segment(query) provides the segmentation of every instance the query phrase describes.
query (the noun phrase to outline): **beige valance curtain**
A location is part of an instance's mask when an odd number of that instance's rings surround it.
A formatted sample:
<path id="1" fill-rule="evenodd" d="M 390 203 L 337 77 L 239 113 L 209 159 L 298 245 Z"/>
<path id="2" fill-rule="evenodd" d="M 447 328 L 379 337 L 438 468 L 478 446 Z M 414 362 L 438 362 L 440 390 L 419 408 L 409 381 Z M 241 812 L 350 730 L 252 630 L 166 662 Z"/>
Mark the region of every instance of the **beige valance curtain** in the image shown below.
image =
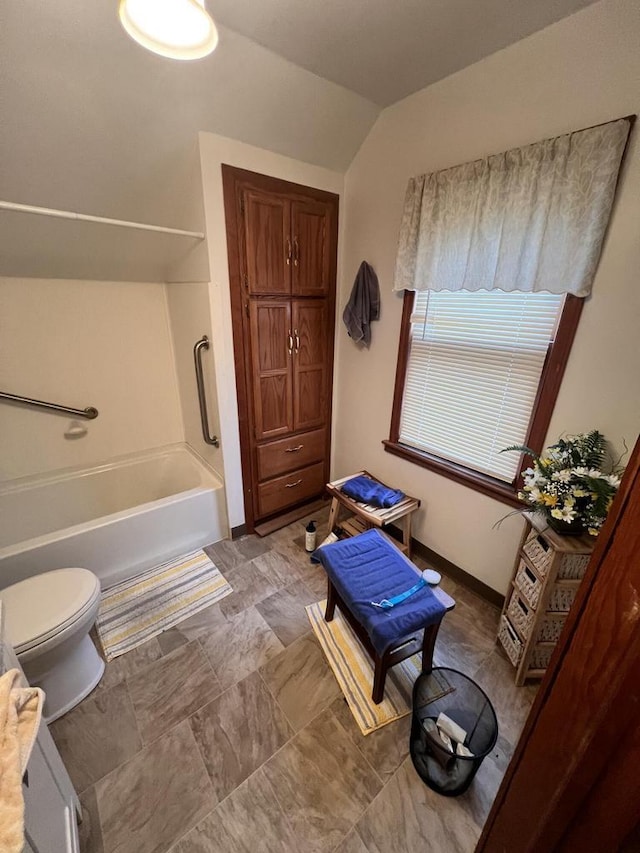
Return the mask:
<path id="1" fill-rule="evenodd" d="M 430 174 L 412 178 L 408 184 L 401 227 L 393 290 L 472 291 L 498 289 L 505 291 L 568 293 L 583 297 L 589 295 L 613 201 L 617 177 L 630 126 L 628 118 L 543 141 Z"/>

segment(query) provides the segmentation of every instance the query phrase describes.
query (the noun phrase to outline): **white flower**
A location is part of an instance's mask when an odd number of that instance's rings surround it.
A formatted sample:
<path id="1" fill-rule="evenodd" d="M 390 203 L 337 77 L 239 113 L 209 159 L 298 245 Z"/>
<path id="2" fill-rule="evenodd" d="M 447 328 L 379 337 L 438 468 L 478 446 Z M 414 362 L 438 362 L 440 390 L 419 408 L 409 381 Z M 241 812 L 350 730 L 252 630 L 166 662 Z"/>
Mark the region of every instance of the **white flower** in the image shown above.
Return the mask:
<path id="1" fill-rule="evenodd" d="M 605 480 L 612 486 L 617 488 L 620 484 L 621 480 L 619 476 L 612 474 L 604 477 Z"/>
<path id="2" fill-rule="evenodd" d="M 571 469 L 566 468 L 552 473 L 552 480 L 565 483 L 570 481 L 572 474 Z"/>
<path id="3" fill-rule="evenodd" d="M 551 514 L 554 518 L 559 519 L 563 519 L 563 512 L 560 508 L 555 508 L 551 510 Z"/>
<path id="4" fill-rule="evenodd" d="M 579 466 L 572 469 L 572 473 L 579 476 L 584 476 L 588 475 L 589 471 L 590 470 L 583 466 Z"/>
<path id="5" fill-rule="evenodd" d="M 529 500 L 532 502 L 536 502 L 540 500 L 541 496 L 541 491 L 537 487 L 533 487 L 529 489 Z"/>
<path id="6" fill-rule="evenodd" d="M 571 522 L 575 519 L 577 515 L 576 511 L 569 507 L 568 509 L 565 505 L 561 513 L 561 517 L 563 521 L 567 522 Z"/>

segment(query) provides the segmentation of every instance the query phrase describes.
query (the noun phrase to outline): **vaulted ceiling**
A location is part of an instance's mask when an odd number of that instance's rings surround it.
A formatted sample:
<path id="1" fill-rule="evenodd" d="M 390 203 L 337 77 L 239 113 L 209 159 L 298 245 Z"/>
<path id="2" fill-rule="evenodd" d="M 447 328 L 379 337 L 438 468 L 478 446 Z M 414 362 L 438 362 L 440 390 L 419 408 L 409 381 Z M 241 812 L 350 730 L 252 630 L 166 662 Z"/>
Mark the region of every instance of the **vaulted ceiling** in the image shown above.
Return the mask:
<path id="1" fill-rule="evenodd" d="M 123 32 L 117 17 L 117 0 L 2 0 L 0 7 L 0 199 L 188 228 L 183 213 L 199 130 L 211 131 L 316 164 L 344 172 L 384 105 L 422 87 L 582 7 L 590 0 L 360 0 L 206 0 L 221 29 L 218 49 L 203 61 L 180 63 L 144 51 Z"/>
<path id="2" fill-rule="evenodd" d="M 590 4 L 594 0 L 398 0 L 323 0 L 319 3 L 300 0 L 209 0 L 209 7 L 224 24 L 304 68 L 345 87 L 380 105 L 386 106 Z"/>

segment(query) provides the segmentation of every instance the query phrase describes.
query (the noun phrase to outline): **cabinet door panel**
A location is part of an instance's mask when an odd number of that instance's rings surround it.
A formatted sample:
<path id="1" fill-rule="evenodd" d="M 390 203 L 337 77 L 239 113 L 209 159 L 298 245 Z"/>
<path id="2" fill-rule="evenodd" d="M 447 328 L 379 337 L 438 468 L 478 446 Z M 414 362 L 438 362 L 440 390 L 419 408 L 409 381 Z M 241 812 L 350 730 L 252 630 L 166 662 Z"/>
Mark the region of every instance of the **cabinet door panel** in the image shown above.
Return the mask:
<path id="1" fill-rule="evenodd" d="M 292 292 L 298 295 L 323 295 L 328 292 L 330 259 L 329 234 L 329 207 L 323 203 L 311 201 L 305 202 L 293 201 L 291 205 L 291 222 L 294 246 Z"/>
<path id="2" fill-rule="evenodd" d="M 293 359 L 294 411 L 294 426 L 295 430 L 311 428 L 324 425 L 328 406 L 327 393 L 328 370 L 327 365 L 327 351 L 328 327 L 327 306 L 325 300 L 294 300 L 292 304 L 292 316 L 296 349 Z"/>
<path id="3" fill-rule="evenodd" d="M 255 439 L 260 440 L 288 433 L 293 427 L 292 381 L 291 354 L 288 347 L 291 324 L 290 306 L 288 302 L 250 300 L 251 347 L 252 353 L 252 378 L 255 421 L 254 425 Z"/>
<path id="4" fill-rule="evenodd" d="M 291 289 L 290 202 L 284 197 L 247 188 L 244 192 L 245 257 L 246 283 L 250 294 L 269 295 L 289 294 Z"/>

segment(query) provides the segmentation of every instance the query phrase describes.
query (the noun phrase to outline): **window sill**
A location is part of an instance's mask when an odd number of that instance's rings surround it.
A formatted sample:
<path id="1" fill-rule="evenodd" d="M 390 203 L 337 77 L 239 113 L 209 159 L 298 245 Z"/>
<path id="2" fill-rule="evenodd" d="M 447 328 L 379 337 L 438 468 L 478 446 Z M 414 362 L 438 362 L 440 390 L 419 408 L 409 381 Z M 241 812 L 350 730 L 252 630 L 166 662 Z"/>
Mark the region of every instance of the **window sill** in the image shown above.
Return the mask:
<path id="1" fill-rule="evenodd" d="M 516 490 L 513 486 L 495 479 L 489 476 L 454 463 L 390 440 L 383 440 L 385 451 L 432 471 L 502 502 L 521 509 L 524 505 L 518 500 Z"/>

